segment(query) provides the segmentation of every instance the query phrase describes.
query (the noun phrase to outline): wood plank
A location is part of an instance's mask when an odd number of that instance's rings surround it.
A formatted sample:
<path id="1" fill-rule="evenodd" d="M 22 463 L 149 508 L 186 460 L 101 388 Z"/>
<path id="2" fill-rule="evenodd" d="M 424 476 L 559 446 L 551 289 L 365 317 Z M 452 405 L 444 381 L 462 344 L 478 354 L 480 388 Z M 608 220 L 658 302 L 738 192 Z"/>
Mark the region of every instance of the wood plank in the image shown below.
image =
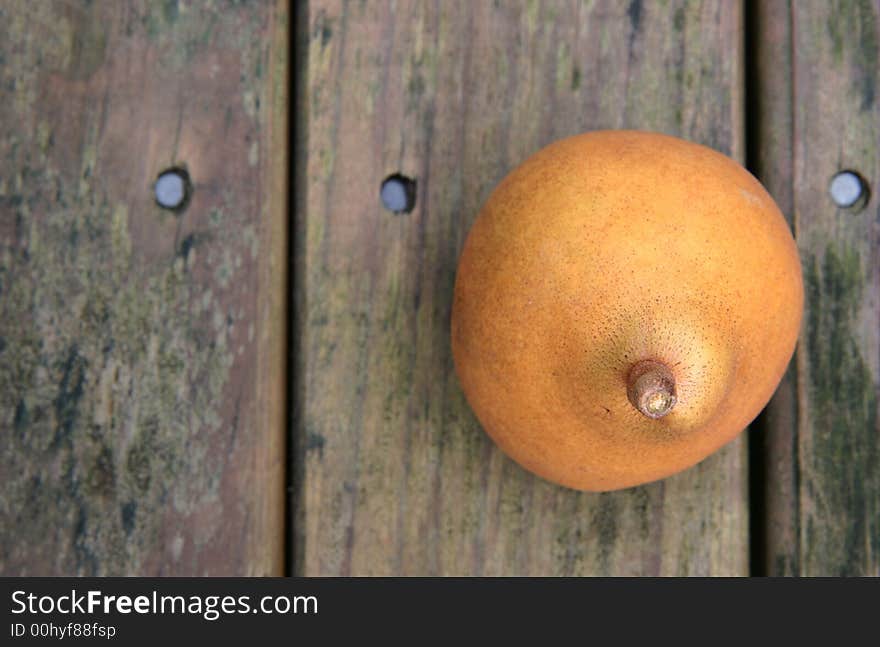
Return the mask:
<path id="1" fill-rule="evenodd" d="M 13 575 L 281 574 L 283 570 L 285 300 L 288 8 L 283 0 L 253 3 L 109 1 L 12 3 L 0 5 L 0 343 L 0 483 L 0 574 Z M 159 208 L 153 197 L 153 182 L 168 167 L 186 167 L 194 185 L 189 206 L 179 214 Z"/>
<path id="2" fill-rule="evenodd" d="M 770 532 L 769 574 L 832 575 L 880 575 L 880 432 L 877 415 L 877 397 L 880 372 L 880 230 L 877 226 L 877 184 L 880 179 L 880 109 L 876 96 L 880 31 L 880 2 L 837 2 L 833 3 L 794 3 L 766 14 L 767 31 L 791 39 L 791 103 L 788 110 L 768 111 L 761 115 L 769 131 L 787 131 L 791 122 L 790 152 L 783 145 L 769 155 L 762 173 L 772 189 L 791 192 L 796 234 L 804 266 L 807 303 L 803 332 L 797 357 L 797 415 L 784 417 L 772 429 L 783 454 L 788 452 L 789 437 L 796 438 L 797 488 L 788 487 L 789 475 L 768 483 L 769 492 L 778 488 L 787 500 L 788 511 L 779 513 L 796 520 Z M 873 196 L 864 208 L 838 209 L 832 201 L 827 188 L 835 172 L 853 169 L 865 178 Z M 791 423 L 796 420 L 796 434 L 792 434 Z"/>
<path id="3" fill-rule="evenodd" d="M 749 89 L 750 111 L 748 117 L 752 170 L 774 198 L 790 225 L 794 227 L 792 143 L 793 128 L 792 99 L 793 86 L 792 67 L 792 33 L 790 9 L 788 2 L 753 3 L 750 23 L 746 25 L 751 51 L 747 52 L 751 63 L 748 73 L 752 85 Z M 797 360 L 794 359 L 762 416 L 755 426 L 750 441 L 756 445 L 751 465 L 756 490 L 752 495 L 760 498 L 755 509 L 756 518 L 752 527 L 754 547 L 758 549 L 752 561 L 759 573 L 794 576 L 799 570 L 799 557 L 790 547 L 797 546 L 799 517 L 796 503 L 798 494 L 797 403 Z"/>
<path id="4" fill-rule="evenodd" d="M 297 102 L 297 129 L 303 145 L 297 170 L 295 298 L 297 302 L 294 572 L 307 575 L 440 575 L 745 574 L 748 567 L 746 445 L 740 439 L 687 473 L 648 486 L 602 495 L 575 492 L 542 482 L 502 456 L 485 436 L 467 406 L 455 378 L 449 348 L 449 319 L 456 262 L 467 229 L 496 182 L 528 155 L 555 139 L 589 129 L 635 127 L 681 135 L 743 158 L 741 7 L 735 2 L 391 2 L 347 3 L 336 0 L 312 0 L 303 11 L 306 64 Z M 417 203 L 411 214 L 384 211 L 378 198 L 382 178 L 398 172 L 417 180 Z"/>

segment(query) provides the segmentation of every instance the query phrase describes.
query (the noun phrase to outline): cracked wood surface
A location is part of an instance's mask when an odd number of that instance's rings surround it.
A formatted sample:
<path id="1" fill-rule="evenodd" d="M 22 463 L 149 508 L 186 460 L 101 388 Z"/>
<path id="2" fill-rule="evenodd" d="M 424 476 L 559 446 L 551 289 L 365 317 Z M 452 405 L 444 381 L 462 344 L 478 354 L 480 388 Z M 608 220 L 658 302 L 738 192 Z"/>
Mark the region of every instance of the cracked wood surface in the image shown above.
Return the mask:
<path id="1" fill-rule="evenodd" d="M 279 574 L 283 571 L 284 363 L 285 328 L 288 8 L 286 2 L 102 1 L 94 2 L 6 2 L 0 5 L 0 424 L 0 573 L 7 575 Z M 159 172 L 170 166 L 186 167 L 195 186 L 190 205 L 181 215 L 162 210 L 155 204 L 151 188 Z"/>

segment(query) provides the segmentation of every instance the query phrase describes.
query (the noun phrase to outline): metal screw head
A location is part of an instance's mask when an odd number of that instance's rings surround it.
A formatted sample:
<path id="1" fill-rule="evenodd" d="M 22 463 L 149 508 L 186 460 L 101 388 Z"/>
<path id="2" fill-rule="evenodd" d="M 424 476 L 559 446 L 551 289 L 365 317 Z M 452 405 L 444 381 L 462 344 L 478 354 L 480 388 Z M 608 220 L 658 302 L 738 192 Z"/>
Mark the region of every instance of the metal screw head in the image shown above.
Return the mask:
<path id="1" fill-rule="evenodd" d="M 411 212 L 415 204 L 416 192 L 416 182 L 409 178 L 399 174 L 393 174 L 385 179 L 382 184 L 380 190 L 380 197 L 384 207 L 389 210 L 395 213 L 406 213 Z"/>
<path id="2" fill-rule="evenodd" d="M 834 203 L 840 208 L 849 208 L 855 206 L 863 197 L 866 192 L 864 184 L 860 176 L 852 171 L 842 171 L 834 175 L 829 185 L 829 193 Z"/>
<path id="3" fill-rule="evenodd" d="M 179 169 L 170 169 L 161 173 L 155 182 L 154 189 L 155 198 L 159 206 L 171 210 L 179 210 L 185 207 L 190 191 L 189 178 L 185 170 Z"/>

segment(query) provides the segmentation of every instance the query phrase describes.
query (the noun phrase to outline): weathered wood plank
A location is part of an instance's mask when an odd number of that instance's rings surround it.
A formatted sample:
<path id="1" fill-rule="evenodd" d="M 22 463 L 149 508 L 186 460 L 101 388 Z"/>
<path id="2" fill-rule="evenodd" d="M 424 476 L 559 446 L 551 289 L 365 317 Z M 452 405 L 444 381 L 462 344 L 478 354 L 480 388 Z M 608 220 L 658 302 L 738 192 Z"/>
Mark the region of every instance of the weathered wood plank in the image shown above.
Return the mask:
<path id="1" fill-rule="evenodd" d="M 796 422 L 796 488 L 790 487 L 789 470 L 766 486 L 786 500 L 776 507 L 781 518 L 795 518 L 779 528 L 770 527 L 769 573 L 774 574 L 831 575 L 880 575 L 880 430 L 876 413 L 880 367 L 880 230 L 877 226 L 877 186 L 880 179 L 880 109 L 875 92 L 880 78 L 878 42 L 880 38 L 880 3 L 855 1 L 826 3 L 804 3 L 767 7 L 765 31 L 789 40 L 793 50 L 789 77 L 776 92 L 783 92 L 761 116 L 768 133 L 782 133 L 775 144 L 772 137 L 764 137 L 768 158 L 761 171 L 772 191 L 790 195 L 796 233 L 804 264 L 806 295 L 805 323 L 797 357 L 797 416 L 784 416 L 771 429 L 778 447 L 770 460 L 788 462 L 792 420 Z M 864 208 L 838 209 L 828 194 L 829 181 L 839 170 L 854 169 L 866 179 L 873 195 Z M 787 114 L 785 84 L 793 88 Z M 766 66 L 778 65 L 779 59 L 774 56 Z M 790 141 L 790 151 L 776 143 Z"/>
<path id="2" fill-rule="evenodd" d="M 752 171 L 761 179 L 792 227 L 794 216 L 792 170 L 792 35 L 790 8 L 786 1 L 753 3 L 748 30 L 751 66 L 748 72 L 752 86 L 748 87 L 750 103 L 748 133 L 752 149 Z M 756 503 L 755 515 L 764 515 L 753 524 L 752 532 L 762 534 L 752 543 L 760 552 L 752 557 L 764 561 L 756 566 L 759 572 L 778 575 L 793 575 L 799 571 L 798 554 L 790 549 L 798 542 L 797 485 L 798 481 L 797 434 L 797 363 L 794 359 L 749 440 L 758 446 L 752 468 L 758 492 L 764 500 Z"/>
<path id="3" fill-rule="evenodd" d="M 538 480 L 501 455 L 481 431 L 458 388 L 449 351 L 449 319 L 456 261 L 467 229 L 495 183 L 530 153 L 556 138 L 591 129 L 633 127 L 686 136 L 741 158 L 743 151 L 741 8 L 737 2 L 359 2 L 312 0 L 304 11 L 307 64 L 297 103 L 297 128 L 308 148 L 299 157 L 295 289 L 297 309 L 294 563 L 297 574 L 353 574 L 745 574 L 748 554 L 744 442 L 738 441 L 685 474 L 645 487 L 601 495 L 577 493 Z M 382 209 L 378 190 L 384 177 L 396 171 L 415 178 L 419 191 L 413 212 L 396 215 Z"/>
<path id="4" fill-rule="evenodd" d="M 281 574 L 283 567 L 284 378 L 288 19 L 286 2 L 105 1 L 93 2 L 10 2 L 0 5 L 0 477 L 0 572 L 5 575 L 118 574 Z M 163 168 L 186 167 L 195 186 L 189 207 L 178 215 L 157 207 L 152 185 Z"/>

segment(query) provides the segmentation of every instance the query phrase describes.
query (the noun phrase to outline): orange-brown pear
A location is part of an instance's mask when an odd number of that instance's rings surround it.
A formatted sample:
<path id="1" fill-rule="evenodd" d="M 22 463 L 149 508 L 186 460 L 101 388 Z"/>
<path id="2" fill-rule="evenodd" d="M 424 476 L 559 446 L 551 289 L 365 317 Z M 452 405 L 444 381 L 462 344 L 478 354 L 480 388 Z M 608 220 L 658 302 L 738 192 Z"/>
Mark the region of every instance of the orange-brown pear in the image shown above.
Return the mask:
<path id="1" fill-rule="evenodd" d="M 508 175 L 490 196 L 469 233 L 458 266 L 452 316 L 452 347 L 457 373 L 468 400 L 484 428 L 502 450 L 527 469 L 547 479 L 572 488 L 597 491 L 620 489 L 663 478 L 692 466 L 737 436 L 765 406 L 783 375 L 796 344 L 803 308 L 802 276 L 796 244 L 779 209 L 757 180 L 733 160 L 711 149 L 670 136 L 636 131 L 599 131 L 564 139 L 544 148 Z"/>

